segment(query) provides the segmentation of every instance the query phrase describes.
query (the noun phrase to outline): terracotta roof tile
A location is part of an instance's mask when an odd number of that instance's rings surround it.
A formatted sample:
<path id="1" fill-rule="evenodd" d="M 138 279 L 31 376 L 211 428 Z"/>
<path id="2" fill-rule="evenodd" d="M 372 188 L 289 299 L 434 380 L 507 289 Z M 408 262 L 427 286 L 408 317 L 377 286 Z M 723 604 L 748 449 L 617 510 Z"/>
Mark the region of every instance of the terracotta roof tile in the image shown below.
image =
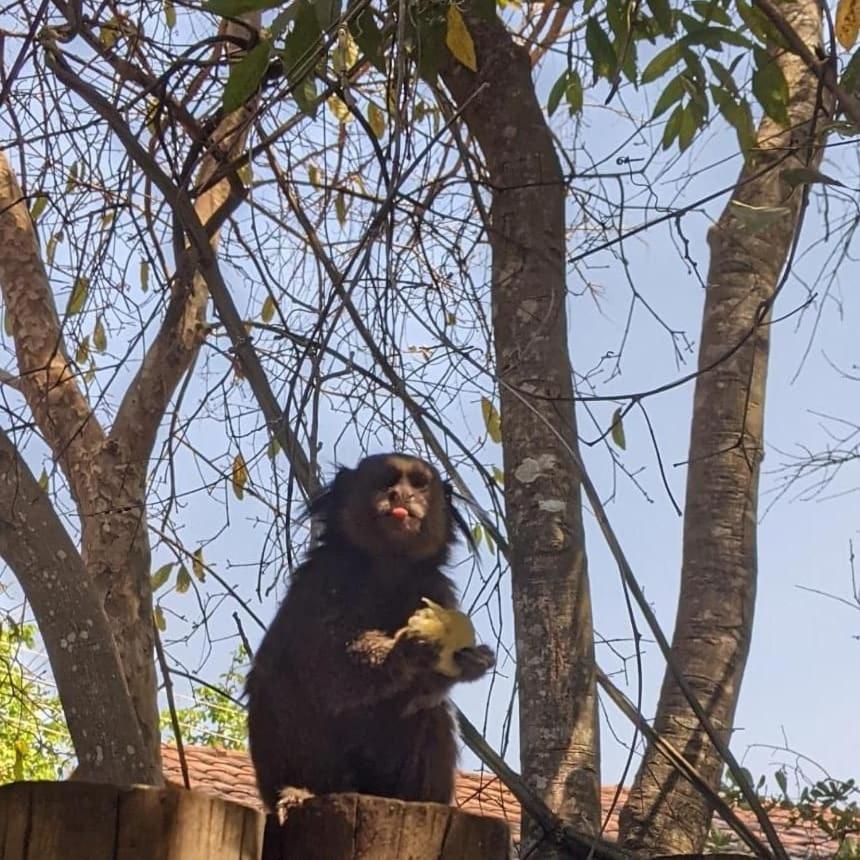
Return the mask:
<path id="1" fill-rule="evenodd" d="M 191 788 L 260 809 L 262 805 L 257 793 L 253 768 L 246 752 L 213 747 L 185 746 Z M 462 772 L 457 777 L 455 805 L 471 813 L 507 819 L 516 840 L 519 830 L 519 803 L 493 774 Z M 834 857 L 837 846 L 825 833 L 810 825 L 792 822 L 788 811 L 775 808 L 770 813 L 789 856 L 806 860 L 816 860 Z M 173 745 L 164 745 L 162 749 L 165 776 L 170 782 L 183 783 L 178 753 Z M 611 839 L 617 837 L 617 816 L 626 795 L 626 789 L 622 789 L 604 834 Z M 610 808 L 616 793 L 616 787 L 607 786 L 602 789 L 602 806 L 605 811 Z M 738 814 L 754 831 L 758 832 L 754 817 L 749 811 L 739 810 Z M 715 819 L 715 826 L 727 835 L 731 834 L 721 822 Z M 736 842 L 728 850 L 744 850 Z"/>

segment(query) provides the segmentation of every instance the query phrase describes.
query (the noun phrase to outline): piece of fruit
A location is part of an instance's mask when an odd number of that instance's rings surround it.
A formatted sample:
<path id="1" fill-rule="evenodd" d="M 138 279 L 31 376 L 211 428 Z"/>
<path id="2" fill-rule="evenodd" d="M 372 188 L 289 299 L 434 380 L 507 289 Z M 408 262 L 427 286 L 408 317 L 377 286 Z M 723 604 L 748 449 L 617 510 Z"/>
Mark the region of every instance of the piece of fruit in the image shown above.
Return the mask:
<path id="1" fill-rule="evenodd" d="M 450 677 L 458 677 L 461 671 L 453 658 L 455 653 L 461 649 L 475 646 L 475 632 L 469 617 L 459 610 L 447 609 L 429 599 L 424 597 L 425 608 L 417 610 L 409 619 L 405 631 L 438 645 L 440 650 L 439 659 L 435 667 L 437 671 Z"/>

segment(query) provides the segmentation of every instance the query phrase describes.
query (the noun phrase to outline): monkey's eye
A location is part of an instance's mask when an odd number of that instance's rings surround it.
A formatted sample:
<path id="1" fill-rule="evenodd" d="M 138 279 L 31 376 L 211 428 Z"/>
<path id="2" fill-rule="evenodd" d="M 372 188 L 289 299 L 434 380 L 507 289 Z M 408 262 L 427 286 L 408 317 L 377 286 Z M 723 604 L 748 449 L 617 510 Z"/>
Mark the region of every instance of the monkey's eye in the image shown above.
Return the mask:
<path id="1" fill-rule="evenodd" d="M 401 477 L 401 472 L 397 467 L 391 466 L 385 469 L 381 475 L 379 483 L 381 489 L 389 489 L 398 483 Z"/>
<path id="2" fill-rule="evenodd" d="M 430 484 L 430 476 L 425 472 L 416 470 L 411 472 L 409 478 L 411 485 L 416 489 L 424 489 Z"/>

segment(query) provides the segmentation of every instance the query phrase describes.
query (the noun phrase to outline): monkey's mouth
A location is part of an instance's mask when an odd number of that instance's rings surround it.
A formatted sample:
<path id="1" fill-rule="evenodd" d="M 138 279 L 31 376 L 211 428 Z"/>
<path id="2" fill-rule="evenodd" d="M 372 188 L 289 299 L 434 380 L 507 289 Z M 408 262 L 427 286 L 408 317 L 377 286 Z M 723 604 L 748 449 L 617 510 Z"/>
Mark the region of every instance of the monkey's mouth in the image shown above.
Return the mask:
<path id="1" fill-rule="evenodd" d="M 403 506 L 394 506 L 381 512 L 381 518 L 392 532 L 402 534 L 413 534 L 419 531 L 421 527 L 422 518 Z"/>

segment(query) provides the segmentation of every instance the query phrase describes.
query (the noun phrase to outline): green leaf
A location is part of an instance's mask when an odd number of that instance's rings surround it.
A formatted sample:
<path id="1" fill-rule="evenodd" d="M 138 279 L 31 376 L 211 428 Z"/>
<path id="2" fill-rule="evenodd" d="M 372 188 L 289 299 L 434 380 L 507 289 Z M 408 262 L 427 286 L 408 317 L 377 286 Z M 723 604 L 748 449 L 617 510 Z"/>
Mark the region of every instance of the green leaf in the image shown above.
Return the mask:
<path id="1" fill-rule="evenodd" d="M 553 86 L 548 99 L 547 107 L 548 115 L 552 116 L 560 103 L 562 97 L 564 97 L 569 107 L 569 111 L 571 115 L 581 112 L 583 105 L 583 88 L 581 78 L 576 70 L 565 70 Z"/>
<path id="2" fill-rule="evenodd" d="M 550 91 L 547 104 L 547 114 L 551 117 L 556 110 L 566 89 L 569 72 L 566 69 L 557 80 Z"/>
<path id="3" fill-rule="evenodd" d="M 242 500 L 244 495 L 244 489 L 248 480 L 248 473 L 246 464 L 241 453 L 238 453 L 234 459 L 231 477 L 233 490 L 235 495 L 238 500 Z"/>
<path id="4" fill-rule="evenodd" d="M 168 29 L 172 31 L 176 25 L 176 12 L 173 0 L 164 0 L 163 4 L 163 8 L 165 19 Z"/>
<path id="5" fill-rule="evenodd" d="M 504 472 L 495 465 L 492 468 L 492 472 L 495 482 L 500 486 L 504 486 Z"/>
<path id="6" fill-rule="evenodd" d="M 479 546 L 483 537 L 483 526 L 479 523 L 475 523 L 471 531 L 471 536 L 474 543 L 476 547 Z"/>
<path id="7" fill-rule="evenodd" d="M 149 262 L 145 260 L 141 261 L 140 270 L 140 284 L 143 292 L 147 292 L 149 287 Z"/>
<path id="8" fill-rule="evenodd" d="M 853 55 L 845 67 L 840 80 L 840 86 L 849 93 L 856 96 L 860 96 L 860 48 Z"/>
<path id="9" fill-rule="evenodd" d="M 622 450 L 626 450 L 626 442 L 624 429 L 622 412 L 621 408 L 617 408 L 614 412 L 612 418 L 611 434 L 612 439 L 616 446 Z"/>
<path id="10" fill-rule="evenodd" d="M 569 74 L 569 82 L 565 92 L 565 97 L 567 102 L 570 116 L 582 112 L 584 101 L 584 96 L 583 85 L 579 73 L 575 70 L 571 70 Z"/>
<path id="11" fill-rule="evenodd" d="M 79 276 L 75 281 L 66 311 L 66 316 L 73 316 L 78 314 L 83 308 L 87 298 L 89 289 L 89 279 L 83 276 Z"/>
<path id="12" fill-rule="evenodd" d="M 162 566 L 151 575 L 151 589 L 153 593 L 163 586 L 167 582 L 173 567 L 173 563 L 169 563 Z"/>
<path id="13" fill-rule="evenodd" d="M 48 196 L 39 194 L 34 201 L 30 209 L 30 217 L 34 224 L 36 223 L 48 204 Z"/>
<path id="14" fill-rule="evenodd" d="M 270 460 L 274 461 L 281 449 L 281 445 L 276 436 L 272 436 L 269 441 L 267 448 L 267 455 Z"/>
<path id="15" fill-rule="evenodd" d="M 662 140 L 662 147 L 665 151 L 670 147 L 676 138 L 680 129 L 681 119 L 684 113 L 684 109 L 682 105 L 677 105 L 666 124 L 664 130 Z"/>
<path id="16" fill-rule="evenodd" d="M 674 27 L 671 9 L 668 0 L 647 0 L 648 7 L 664 34 L 668 36 L 674 32 Z"/>
<path id="17" fill-rule="evenodd" d="M 501 422 L 500 414 L 492 402 L 487 397 L 482 397 L 481 400 L 482 413 L 486 429 L 489 436 L 492 441 L 498 444 L 502 441 Z"/>
<path id="18" fill-rule="evenodd" d="M 381 72 L 385 72 L 385 64 L 382 49 L 383 34 L 378 26 L 371 6 L 367 6 L 358 16 L 349 23 L 350 32 L 359 47 L 369 61 Z"/>
<path id="19" fill-rule="evenodd" d="M 658 99 L 652 114 L 652 119 L 655 119 L 667 111 L 670 107 L 681 99 L 685 91 L 684 80 L 684 75 L 678 75 L 668 84 Z"/>
<path id="20" fill-rule="evenodd" d="M 610 39 L 601 27 L 597 19 L 593 16 L 588 19 L 586 26 L 586 46 L 592 59 L 595 80 L 600 77 L 610 78 L 614 75 L 617 64 L 617 58 Z"/>
<path id="21" fill-rule="evenodd" d="M 316 83 L 313 76 L 309 75 L 294 88 L 293 95 L 297 105 L 303 113 L 311 118 L 315 118 L 318 110 L 319 102 L 317 96 Z"/>
<path id="22" fill-rule="evenodd" d="M 7 336 L 12 337 L 13 333 L 11 319 L 7 309 L 4 313 L 4 332 Z"/>
<path id="23" fill-rule="evenodd" d="M 656 55 L 649 63 L 643 71 L 641 78 L 643 84 L 648 83 L 658 78 L 664 74 L 678 62 L 683 58 L 683 46 L 680 42 L 676 42 Z"/>
<path id="24" fill-rule="evenodd" d="M 107 337 L 101 317 L 100 315 L 96 321 L 93 332 L 92 338 L 94 347 L 101 353 L 104 353 L 107 347 Z"/>
<path id="25" fill-rule="evenodd" d="M 180 567 L 177 576 L 175 589 L 177 593 L 182 594 L 186 593 L 189 589 L 191 585 L 191 578 L 187 569 L 184 565 Z"/>
<path id="26" fill-rule="evenodd" d="M 708 57 L 707 61 L 710 66 L 713 73 L 724 89 L 734 96 L 738 95 L 738 89 L 731 72 L 715 59 Z"/>
<path id="27" fill-rule="evenodd" d="M 13 779 L 21 782 L 24 778 L 24 762 L 28 750 L 26 741 L 20 738 L 15 741 L 14 746 L 15 757 L 13 767 Z"/>
<path id="28" fill-rule="evenodd" d="M 691 5 L 698 15 L 705 21 L 714 21 L 729 27 L 733 25 L 730 17 L 722 5 L 714 0 L 693 0 Z"/>
<path id="29" fill-rule="evenodd" d="M 49 477 L 47 472 L 44 466 L 38 480 L 38 484 L 43 491 L 47 491 L 49 481 Z"/>
<path id="30" fill-rule="evenodd" d="M 158 604 L 153 610 L 154 622 L 157 629 L 162 632 L 166 631 L 166 622 L 162 607 Z"/>
<path id="31" fill-rule="evenodd" d="M 382 139 L 386 133 L 387 127 L 387 122 L 383 111 L 377 106 L 375 102 L 370 101 L 367 110 L 367 117 L 369 125 L 378 139 Z"/>
<path id="32" fill-rule="evenodd" d="M 461 12 L 454 1 L 448 7 L 447 16 L 446 44 L 454 57 L 464 66 L 474 72 L 478 71 L 474 44 L 472 37 L 467 28 Z"/>
<path id="33" fill-rule="evenodd" d="M 319 25 L 322 31 L 328 30 L 335 22 L 339 18 L 341 10 L 341 4 L 340 0 L 313 0 L 313 5 Z"/>
<path id="34" fill-rule="evenodd" d="M 699 126 L 698 120 L 692 104 L 689 104 L 683 111 L 681 116 L 678 133 L 679 150 L 683 152 L 689 147 Z"/>
<path id="35" fill-rule="evenodd" d="M 265 40 L 256 46 L 243 57 L 241 61 L 232 67 L 224 90 L 222 107 L 225 114 L 231 113 L 242 106 L 258 89 L 268 66 L 272 53 L 272 44 L 270 40 Z"/>
<path id="36" fill-rule="evenodd" d="M 263 304 L 261 311 L 261 318 L 264 323 L 269 323 L 273 319 L 276 309 L 276 304 L 274 298 L 270 295 L 268 295 Z"/>
<path id="37" fill-rule="evenodd" d="M 756 67 L 752 77 L 752 88 L 755 96 L 768 116 L 783 127 L 787 127 L 790 123 L 787 109 L 789 98 L 789 91 L 787 82 L 781 69 L 775 59 L 762 49 L 754 49 Z"/>
<path id="38" fill-rule="evenodd" d="M 774 777 L 783 795 L 787 795 L 787 780 L 785 771 L 780 768 L 774 773 Z"/>
<path id="39" fill-rule="evenodd" d="M 443 53 L 442 49 L 447 39 L 447 20 L 437 15 L 430 14 L 419 18 L 417 30 L 418 41 L 417 48 L 418 73 L 421 78 L 431 84 L 435 84 Z M 393 110 L 389 108 L 389 113 L 394 114 Z M 389 89 L 389 98 L 392 93 Z"/>
<path id="40" fill-rule="evenodd" d="M 247 12 L 270 9 L 280 5 L 284 0 L 208 0 L 203 6 L 204 10 L 219 15 L 229 17 L 237 17 Z"/>

